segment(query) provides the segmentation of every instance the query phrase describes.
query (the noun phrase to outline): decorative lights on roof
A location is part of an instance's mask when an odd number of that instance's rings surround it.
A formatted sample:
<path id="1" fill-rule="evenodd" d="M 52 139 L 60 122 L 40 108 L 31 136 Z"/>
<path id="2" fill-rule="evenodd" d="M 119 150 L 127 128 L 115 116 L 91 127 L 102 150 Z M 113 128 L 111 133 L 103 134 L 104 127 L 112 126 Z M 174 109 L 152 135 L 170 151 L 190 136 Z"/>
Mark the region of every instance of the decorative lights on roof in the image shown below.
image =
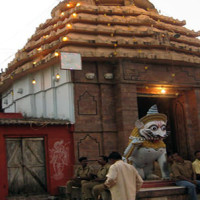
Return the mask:
<path id="1" fill-rule="evenodd" d="M 72 7 L 72 4 L 69 3 L 65 5 L 69 8 Z"/>
<path id="2" fill-rule="evenodd" d="M 57 58 L 60 54 L 59 53 L 59 52 L 56 51 L 54 54 Z"/>
<path id="3" fill-rule="evenodd" d="M 67 24 L 66 27 L 68 28 L 72 28 L 72 25 L 71 24 Z"/>
<path id="4" fill-rule="evenodd" d="M 68 37 L 66 36 L 65 35 L 62 39 L 62 41 L 68 41 Z"/>
<path id="5" fill-rule="evenodd" d="M 61 12 L 60 16 L 64 16 L 65 14 L 65 12 Z"/>
<path id="6" fill-rule="evenodd" d="M 77 14 L 75 13 L 72 14 L 73 17 L 77 17 Z"/>

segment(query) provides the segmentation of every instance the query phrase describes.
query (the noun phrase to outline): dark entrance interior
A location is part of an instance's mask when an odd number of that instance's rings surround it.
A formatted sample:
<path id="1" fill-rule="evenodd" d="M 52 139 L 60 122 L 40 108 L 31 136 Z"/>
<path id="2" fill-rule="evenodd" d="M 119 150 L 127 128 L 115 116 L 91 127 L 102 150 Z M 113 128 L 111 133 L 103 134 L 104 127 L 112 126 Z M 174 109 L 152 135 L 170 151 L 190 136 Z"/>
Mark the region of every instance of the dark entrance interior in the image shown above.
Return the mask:
<path id="1" fill-rule="evenodd" d="M 176 136 L 175 123 L 173 107 L 174 99 L 172 98 L 164 98 L 160 97 L 156 98 L 152 97 L 138 97 L 138 107 L 139 119 L 147 114 L 147 112 L 152 105 L 156 104 L 158 108 L 158 112 L 166 114 L 168 119 L 167 126 L 167 131 L 169 131 L 169 135 L 164 141 L 166 144 L 167 148 L 167 152 L 171 152 L 170 153 L 179 151 L 178 150 L 177 147 Z"/>

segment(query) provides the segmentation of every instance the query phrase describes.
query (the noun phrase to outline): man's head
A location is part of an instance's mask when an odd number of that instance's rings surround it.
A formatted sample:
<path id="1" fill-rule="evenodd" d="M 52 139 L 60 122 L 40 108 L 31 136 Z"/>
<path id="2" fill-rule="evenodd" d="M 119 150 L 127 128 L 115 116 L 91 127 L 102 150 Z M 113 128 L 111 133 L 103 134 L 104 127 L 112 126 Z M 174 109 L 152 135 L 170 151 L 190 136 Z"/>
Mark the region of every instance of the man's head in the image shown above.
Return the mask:
<path id="1" fill-rule="evenodd" d="M 104 165 L 108 162 L 108 157 L 103 155 L 101 157 L 100 155 L 97 161 L 99 164 L 103 166 Z"/>
<path id="2" fill-rule="evenodd" d="M 200 151 L 199 150 L 194 153 L 194 154 L 196 158 L 196 159 L 200 160 Z"/>
<path id="3" fill-rule="evenodd" d="M 173 153 L 172 156 L 173 160 L 177 162 L 183 162 L 185 160 L 177 153 Z"/>
<path id="4" fill-rule="evenodd" d="M 122 156 L 117 152 L 112 152 L 109 156 L 108 158 L 111 164 L 115 163 L 117 160 L 121 160 L 122 158 Z"/>
<path id="5" fill-rule="evenodd" d="M 173 163 L 173 157 L 171 153 L 169 152 L 167 152 L 167 162 L 169 163 Z"/>
<path id="6" fill-rule="evenodd" d="M 82 167 L 86 167 L 88 163 L 87 157 L 81 157 L 80 156 L 79 161 L 82 166 Z"/>

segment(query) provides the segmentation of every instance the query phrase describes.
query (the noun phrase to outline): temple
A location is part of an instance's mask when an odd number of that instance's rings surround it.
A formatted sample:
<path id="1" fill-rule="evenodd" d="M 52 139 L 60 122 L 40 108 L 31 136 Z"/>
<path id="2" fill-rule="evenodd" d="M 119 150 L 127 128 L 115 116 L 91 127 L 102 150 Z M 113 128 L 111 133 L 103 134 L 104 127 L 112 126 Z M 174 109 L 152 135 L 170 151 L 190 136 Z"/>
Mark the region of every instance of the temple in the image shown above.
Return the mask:
<path id="1" fill-rule="evenodd" d="M 159 112 L 167 115 L 169 135 L 165 141 L 167 150 L 171 152 L 177 151 L 186 159 L 194 159 L 194 151 L 198 150 L 200 141 L 199 129 L 200 125 L 200 52 L 200 32 L 196 32 L 185 27 L 186 22 L 159 14 L 153 4 L 146 0 L 66 0 L 59 3 L 51 12 L 51 17 L 37 27 L 35 32 L 28 40 L 24 47 L 17 52 L 14 59 L 9 63 L 7 68 L 0 76 L 1 109 L 4 114 L 11 114 L 10 121 L 5 119 L 4 115 L 0 116 L 2 131 L 7 126 L 15 126 L 10 132 L 0 132 L 1 142 L 0 147 L 5 154 L 12 151 L 7 143 L 14 138 L 18 138 L 21 142 L 17 143 L 22 150 L 23 138 L 33 138 L 31 145 L 35 139 L 40 138 L 45 142 L 38 144 L 44 151 L 43 162 L 47 164 L 42 168 L 47 174 L 42 186 L 44 191 L 53 195 L 58 193 L 56 187 L 66 183 L 67 166 L 71 174 L 73 166 L 77 163 L 80 156 L 87 156 L 89 160 L 96 160 L 97 156 L 104 154 L 108 155 L 111 151 L 118 151 L 123 153 L 128 143 L 129 136 L 134 126 L 135 121 L 145 115 L 149 108 L 154 104 L 158 105 Z M 19 192 L 19 188 L 13 188 L 9 194 L 9 184 L 13 185 L 17 179 L 8 178 L 9 165 L 4 155 L 1 159 L 3 163 L 1 171 L 3 178 L 0 182 L 0 187 L 4 188 L 1 195 L 2 199 L 8 195 L 14 195 Z M 63 149 L 70 154 L 68 160 L 62 166 L 64 170 L 55 171 L 56 167 L 53 162 L 57 158 L 52 159 L 52 151 Z M 66 55 L 68 62 L 75 66 L 79 63 L 78 69 L 74 67 L 61 66 Z M 22 113 L 24 124 L 18 119 L 12 117 L 12 113 Z M 54 132 L 45 132 L 45 126 L 53 126 Z M 40 189 L 41 185 L 37 178 L 39 171 L 37 175 L 32 177 Z M 41 132 L 34 133 L 32 129 L 32 123 Z M 28 125 L 31 131 L 21 128 Z M 78 56 L 79 60 L 73 60 L 73 56 Z M 57 136 L 57 129 L 62 131 Z M 62 132 L 66 131 L 67 139 Z M 16 174 L 11 168 L 11 173 Z"/>

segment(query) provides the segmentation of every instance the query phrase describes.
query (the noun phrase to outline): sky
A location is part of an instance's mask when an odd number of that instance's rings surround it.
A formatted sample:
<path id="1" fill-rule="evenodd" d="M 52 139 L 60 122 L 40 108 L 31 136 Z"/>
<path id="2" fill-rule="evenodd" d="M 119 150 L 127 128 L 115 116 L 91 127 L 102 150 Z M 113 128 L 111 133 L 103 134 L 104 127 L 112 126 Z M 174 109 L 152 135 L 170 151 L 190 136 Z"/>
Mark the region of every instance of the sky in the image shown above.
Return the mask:
<path id="1" fill-rule="evenodd" d="M 0 36 L 0 69 L 5 70 L 9 62 L 13 60 L 15 54 L 18 50 L 23 48 L 27 42 L 28 38 L 29 38 L 34 34 L 37 27 L 47 19 L 51 18 L 51 10 L 62 0 L 16 0 L 11 0 L 9 1 L 5 0 L 1 0 L 0 5 L 0 23 L 1 27 Z M 186 20 L 186 27 L 192 30 L 199 31 L 200 29 L 200 14 L 199 10 L 200 6 L 200 0 L 150 0 L 154 5 L 160 14 L 171 17 L 181 20 Z"/>

